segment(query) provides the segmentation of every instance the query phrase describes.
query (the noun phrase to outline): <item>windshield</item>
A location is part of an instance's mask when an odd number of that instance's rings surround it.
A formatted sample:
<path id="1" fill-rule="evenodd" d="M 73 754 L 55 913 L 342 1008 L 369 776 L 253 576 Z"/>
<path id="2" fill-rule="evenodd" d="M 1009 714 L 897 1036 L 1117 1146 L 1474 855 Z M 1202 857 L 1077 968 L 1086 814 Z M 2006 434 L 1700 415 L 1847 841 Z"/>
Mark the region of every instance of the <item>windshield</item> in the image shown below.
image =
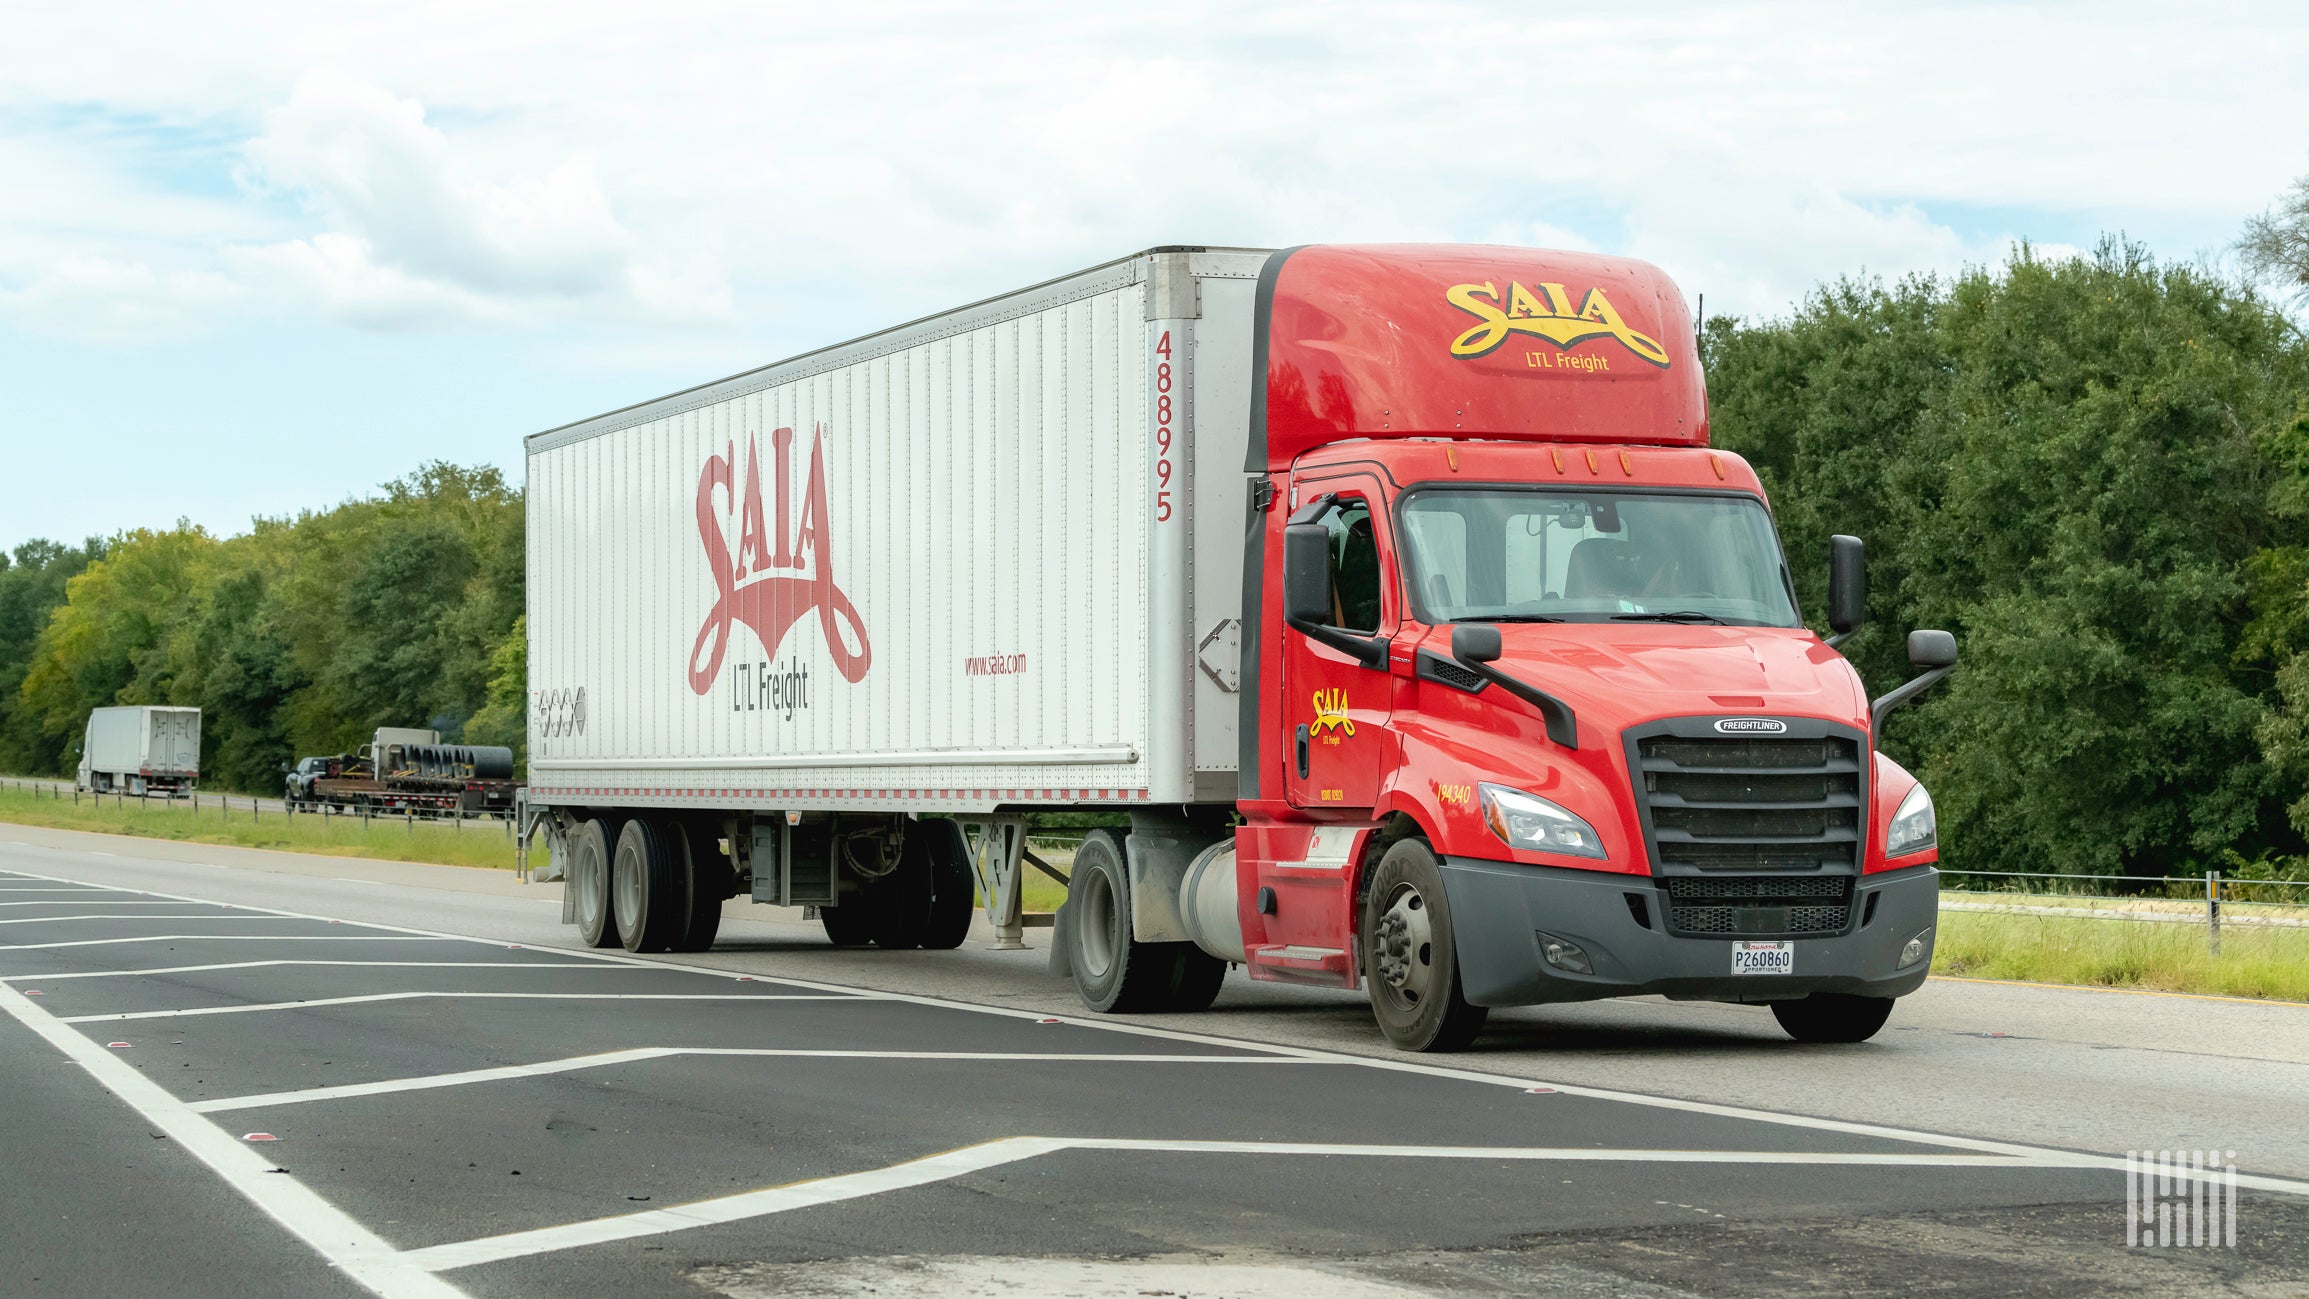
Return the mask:
<path id="1" fill-rule="evenodd" d="M 1783 574 L 1782 559 L 1767 511 L 1753 496 L 1576 492 L 1530 489 L 1422 490 L 1406 495 L 1400 510 L 1412 599 L 1426 621 L 1557 620 L 1568 622 L 1663 621 L 1792 627 L 1800 625 Z"/>

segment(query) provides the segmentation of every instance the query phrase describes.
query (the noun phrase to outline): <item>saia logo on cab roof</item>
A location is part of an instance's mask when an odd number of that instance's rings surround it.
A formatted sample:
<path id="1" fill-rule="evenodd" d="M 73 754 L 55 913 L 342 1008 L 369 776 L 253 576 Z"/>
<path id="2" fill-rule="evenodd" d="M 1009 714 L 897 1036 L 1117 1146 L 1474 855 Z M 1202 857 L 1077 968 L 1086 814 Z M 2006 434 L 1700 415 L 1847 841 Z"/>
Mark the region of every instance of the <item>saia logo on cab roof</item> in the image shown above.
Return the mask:
<path id="1" fill-rule="evenodd" d="M 1449 347 L 1452 356 L 1466 360 L 1488 355 L 1518 332 L 1544 339 L 1564 350 L 1591 338 L 1614 338 L 1640 359 L 1663 369 L 1671 365 L 1667 351 L 1657 340 L 1626 325 L 1601 288 L 1590 288 L 1575 310 L 1564 284 L 1541 282 L 1537 296 L 1519 282 L 1511 282 L 1504 301 L 1495 283 L 1458 284 L 1446 290 L 1447 301 L 1480 321 L 1460 334 Z"/>
<path id="2" fill-rule="evenodd" d="M 871 663 L 871 648 L 859 613 L 835 580 L 825 482 L 823 425 L 815 426 L 799 527 L 789 534 L 790 487 L 794 429 L 778 427 L 770 435 L 776 463 L 774 532 L 763 505 L 758 441 L 749 434 L 742 497 L 733 478 L 737 461 L 734 443 L 706 461 L 694 497 L 697 526 L 718 595 L 694 642 L 689 668 L 693 692 L 707 694 L 728 650 L 732 622 L 742 622 L 754 632 L 766 652 L 775 655 L 788 630 L 804 615 L 815 611 L 835 668 L 851 683 L 861 680 Z M 734 552 L 723 531 L 715 501 L 716 488 L 739 510 L 739 534 Z"/>

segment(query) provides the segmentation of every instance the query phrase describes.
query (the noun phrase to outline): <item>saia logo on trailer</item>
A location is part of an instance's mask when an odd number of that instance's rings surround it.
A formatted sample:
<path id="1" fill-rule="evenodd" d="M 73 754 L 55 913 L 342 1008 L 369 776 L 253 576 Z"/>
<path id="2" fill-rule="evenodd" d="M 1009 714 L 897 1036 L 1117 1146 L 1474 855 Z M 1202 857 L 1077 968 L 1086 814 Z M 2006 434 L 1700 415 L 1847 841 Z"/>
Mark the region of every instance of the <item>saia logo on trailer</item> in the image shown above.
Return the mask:
<path id="1" fill-rule="evenodd" d="M 742 622 L 753 631 L 768 654 L 775 655 L 790 627 L 814 610 L 835 667 L 850 682 L 860 681 L 871 664 L 871 646 L 856 607 L 836 583 L 825 482 L 823 425 L 815 427 L 799 528 L 789 531 L 793 428 L 777 428 L 771 434 L 776 473 L 774 531 L 763 507 L 758 441 L 749 434 L 742 494 L 734 480 L 736 457 L 734 443 L 706 461 L 694 499 L 697 525 L 716 590 L 716 600 L 695 640 L 689 665 L 690 685 L 701 696 L 710 690 L 728 649 L 732 622 Z M 717 487 L 739 514 L 739 532 L 734 552 L 723 531 L 714 498 Z"/>

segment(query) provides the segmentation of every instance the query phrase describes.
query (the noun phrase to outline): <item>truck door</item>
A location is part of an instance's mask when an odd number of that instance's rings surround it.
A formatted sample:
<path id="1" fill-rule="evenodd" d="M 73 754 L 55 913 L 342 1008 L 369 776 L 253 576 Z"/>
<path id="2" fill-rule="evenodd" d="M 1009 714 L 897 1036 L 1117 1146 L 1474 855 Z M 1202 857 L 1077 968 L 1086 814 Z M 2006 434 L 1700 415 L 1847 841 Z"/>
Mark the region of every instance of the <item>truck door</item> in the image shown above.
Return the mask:
<path id="1" fill-rule="evenodd" d="M 1391 714 L 1392 683 L 1386 668 L 1368 668 L 1343 651 L 1286 630 L 1282 733 L 1289 747 L 1286 797 L 1293 806 L 1362 809 L 1374 806 L 1391 746 L 1386 730 Z M 1296 499 L 1304 503 L 1326 493 L 1337 493 L 1336 501 L 1320 521 L 1329 529 L 1333 606 L 1328 624 L 1365 635 L 1390 635 L 1397 621 L 1393 556 L 1378 480 L 1361 474 L 1300 481 Z"/>

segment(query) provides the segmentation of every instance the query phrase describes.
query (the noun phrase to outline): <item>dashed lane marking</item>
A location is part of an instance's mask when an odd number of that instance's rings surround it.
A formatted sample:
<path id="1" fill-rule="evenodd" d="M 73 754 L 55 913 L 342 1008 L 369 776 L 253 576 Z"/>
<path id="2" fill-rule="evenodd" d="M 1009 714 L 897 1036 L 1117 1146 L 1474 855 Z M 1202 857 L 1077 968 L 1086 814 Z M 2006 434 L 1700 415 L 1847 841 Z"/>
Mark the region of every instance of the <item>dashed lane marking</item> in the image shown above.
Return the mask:
<path id="1" fill-rule="evenodd" d="M 848 995 L 755 993 L 733 994 L 694 994 L 568 993 L 485 991 L 400 991 L 292 1001 L 87 1015 L 64 1018 L 61 1023 L 82 1023 L 224 1015 L 424 999 L 666 1001 L 738 1001 L 772 1003 L 804 1001 L 871 1000 Z"/>
<path id="2" fill-rule="evenodd" d="M 1329 1063 L 1269 1055 L 1213 1055 L 1152 1054 L 891 1051 L 883 1050 L 643 1047 L 527 1064 L 193 1102 L 190 1108 L 200 1112 L 222 1112 L 417 1091 L 544 1076 L 683 1056 L 952 1061 L 1304 1065 Z"/>
<path id="3" fill-rule="evenodd" d="M 644 970 L 641 966 L 608 965 L 587 961 L 451 962 L 294 959 L 274 959 L 147 968 L 0 975 L 0 983 L 34 979 L 43 980 L 105 978 L 173 974 L 286 966 L 474 969 L 584 969 L 604 971 Z"/>
<path id="4" fill-rule="evenodd" d="M 270 941 L 409 942 L 476 941 L 428 935 L 402 934 L 293 935 L 267 934 L 169 934 L 0 945 L 0 951 L 28 951 L 103 945 L 190 941 L 250 942 Z"/>
<path id="5" fill-rule="evenodd" d="M 247 914 L 196 913 L 167 915 L 129 914 L 89 914 L 50 916 L 15 917 L 0 919 L 0 926 L 56 923 L 78 921 L 134 921 L 139 922 L 191 920 L 251 922 L 293 922 L 302 918 L 259 913 Z"/>
<path id="6" fill-rule="evenodd" d="M 410 1250 L 402 1256 L 417 1266 L 438 1271 L 754 1218 L 931 1184 L 1044 1155 L 1075 1149 L 1167 1153 L 1506 1161 L 1957 1168 L 2001 1167 L 2035 1171 L 2100 1167 L 2088 1157 L 2051 1155 L 2040 1157 L 1883 1153 L 1497 1147 L 1340 1145 L 1324 1143 L 1181 1141 L 1079 1138 L 1013 1137 L 873 1170 L 817 1179 L 677 1206 Z"/>

